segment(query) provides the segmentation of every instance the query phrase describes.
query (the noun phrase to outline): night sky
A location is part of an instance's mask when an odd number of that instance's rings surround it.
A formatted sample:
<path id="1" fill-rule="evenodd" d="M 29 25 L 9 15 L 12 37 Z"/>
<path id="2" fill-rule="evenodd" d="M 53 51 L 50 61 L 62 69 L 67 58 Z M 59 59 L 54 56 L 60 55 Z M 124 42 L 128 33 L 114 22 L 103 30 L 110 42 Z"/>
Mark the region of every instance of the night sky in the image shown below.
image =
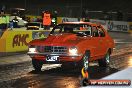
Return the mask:
<path id="1" fill-rule="evenodd" d="M 103 10 L 107 11 L 114 10 L 121 10 L 125 12 L 132 12 L 132 0 L 0 0 L 0 6 L 4 5 L 6 6 L 6 10 L 10 10 L 8 9 L 13 8 L 19 7 L 20 8 L 26 8 L 30 13 L 31 9 L 33 13 L 34 10 L 34 12 L 38 12 L 38 13 L 42 10 L 49 9 L 47 10 L 51 9 L 50 10 L 52 9 L 61 10 L 61 12 L 64 12 L 60 9 L 71 9 L 75 10 L 73 9 L 85 8 L 89 10 Z"/>

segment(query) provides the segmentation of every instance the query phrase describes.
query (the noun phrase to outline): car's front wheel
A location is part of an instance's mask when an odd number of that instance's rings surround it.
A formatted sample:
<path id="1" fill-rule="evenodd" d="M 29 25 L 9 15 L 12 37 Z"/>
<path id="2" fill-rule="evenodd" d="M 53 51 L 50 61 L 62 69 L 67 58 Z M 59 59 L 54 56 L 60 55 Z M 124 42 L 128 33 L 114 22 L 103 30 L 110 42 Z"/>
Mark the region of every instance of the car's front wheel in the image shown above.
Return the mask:
<path id="1" fill-rule="evenodd" d="M 42 61 L 34 59 L 32 59 L 32 64 L 36 72 L 37 71 L 41 71 L 42 65 L 43 65 Z"/>
<path id="2" fill-rule="evenodd" d="M 90 51 L 85 51 L 85 52 L 82 58 L 81 62 L 79 66 L 82 70 L 83 66 L 86 71 L 89 67 L 89 61 L 90 55 Z"/>
<path id="3" fill-rule="evenodd" d="M 84 67 L 85 70 L 87 70 L 89 66 L 89 61 L 90 55 L 90 51 L 86 51 L 83 56 L 81 60 L 79 62 L 71 63 L 65 63 L 61 65 L 61 68 L 65 69 L 69 68 L 67 69 L 79 69 L 80 70 Z"/>
<path id="4" fill-rule="evenodd" d="M 108 51 L 107 53 L 103 59 L 99 59 L 98 62 L 100 67 L 105 67 L 109 66 L 110 62 L 110 53 Z"/>

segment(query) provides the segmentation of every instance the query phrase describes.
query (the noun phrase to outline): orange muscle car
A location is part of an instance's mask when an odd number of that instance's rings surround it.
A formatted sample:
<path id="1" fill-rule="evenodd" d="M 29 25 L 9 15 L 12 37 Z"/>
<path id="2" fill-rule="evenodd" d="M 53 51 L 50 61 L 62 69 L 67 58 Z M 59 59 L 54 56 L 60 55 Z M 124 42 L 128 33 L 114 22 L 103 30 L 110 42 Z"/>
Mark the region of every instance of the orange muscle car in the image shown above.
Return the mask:
<path id="1" fill-rule="evenodd" d="M 49 64 L 58 63 L 62 64 L 62 67 L 67 65 L 68 63 L 68 66 L 80 66 L 84 65 L 84 66 L 88 67 L 89 64 L 87 64 L 91 61 L 97 60 L 99 64 L 99 66 L 106 66 L 109 64 L 110 60 L 110 54 L 112 53 L 114 46 L 114 42 L 112 38 L 108 35 L 107 30 L 103 28 L 104 27 L 98 24 L 87 22 L 66 22 L 57 25 L 53 28 L 49 35 L 46 39 L 38 39 L 34 40 L 29 43 L 29 48 L 28 55 L 32 58 L 32 62 L 33 66 L 36 71 L 41 71 L 42 65 L 47 63 Z"/>

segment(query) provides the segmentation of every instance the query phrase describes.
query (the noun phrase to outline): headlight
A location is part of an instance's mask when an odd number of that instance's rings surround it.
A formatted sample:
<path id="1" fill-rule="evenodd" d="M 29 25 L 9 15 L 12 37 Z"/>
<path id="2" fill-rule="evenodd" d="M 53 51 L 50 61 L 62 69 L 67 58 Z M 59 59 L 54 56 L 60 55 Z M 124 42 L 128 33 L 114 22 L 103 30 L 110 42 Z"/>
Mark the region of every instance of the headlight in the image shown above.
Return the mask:
<path id="1" fill-rule="evenodd" d="M 29 53 L 36 53 L 36 48 L 29 48 Z"/>
<path id="2" fill-rule="evenodd" d="M 69 49 L 69 54 L 72 55 L 77 55 L 78 51 L 76 47 L 72 47 L 70 48 Z"/>

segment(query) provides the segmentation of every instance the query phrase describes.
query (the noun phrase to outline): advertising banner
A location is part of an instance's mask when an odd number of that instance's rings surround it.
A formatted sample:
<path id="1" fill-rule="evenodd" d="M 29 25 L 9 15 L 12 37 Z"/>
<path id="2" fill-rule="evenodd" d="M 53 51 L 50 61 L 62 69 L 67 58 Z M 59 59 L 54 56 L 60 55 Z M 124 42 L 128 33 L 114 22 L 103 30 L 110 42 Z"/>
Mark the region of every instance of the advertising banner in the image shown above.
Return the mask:
<path id="1" fill-rule="evenodd" d="M 13 52 L 24 51 L 28 49 L 28 44 L 32 39 L 32 31 L 27 31 L 29 32 L 25 31 L 7 31 L 6 42 L 6 52 Z"/>
<path id="2" fill-rule="evenodd" d="M 6 30 L 8 31 L 5 31 L 3 35 L 0 39 L 0 52 L 15 52 L 24 51 L 28 50 L 28 43 L 33 40 L 36 39 L 46 38 L 49 34 L 50 32 L 49 30 L 43 31 L 45 30 L 31 30 L 25 31 L 27 30 L 23 30 L 15 31 L 17 30 L 12 31 Z"/>
<path id="3" fill-rule="evenodd" d="M 128 22 L 118 21 L 107 21 L 107 24 L 106 24 L 109 31 L 117 31 L 128 32 L 129 28 Z"/>
<path id="4" fill-rule="evenodd" d="M 128 22 L 118 21 L 102 20 L 90 19 L 90 22 L 99 23 L 104 26 L 107 30 L 111 31 L 115 31 L 128 32 L 129 28 L 129 26 Z"/>

